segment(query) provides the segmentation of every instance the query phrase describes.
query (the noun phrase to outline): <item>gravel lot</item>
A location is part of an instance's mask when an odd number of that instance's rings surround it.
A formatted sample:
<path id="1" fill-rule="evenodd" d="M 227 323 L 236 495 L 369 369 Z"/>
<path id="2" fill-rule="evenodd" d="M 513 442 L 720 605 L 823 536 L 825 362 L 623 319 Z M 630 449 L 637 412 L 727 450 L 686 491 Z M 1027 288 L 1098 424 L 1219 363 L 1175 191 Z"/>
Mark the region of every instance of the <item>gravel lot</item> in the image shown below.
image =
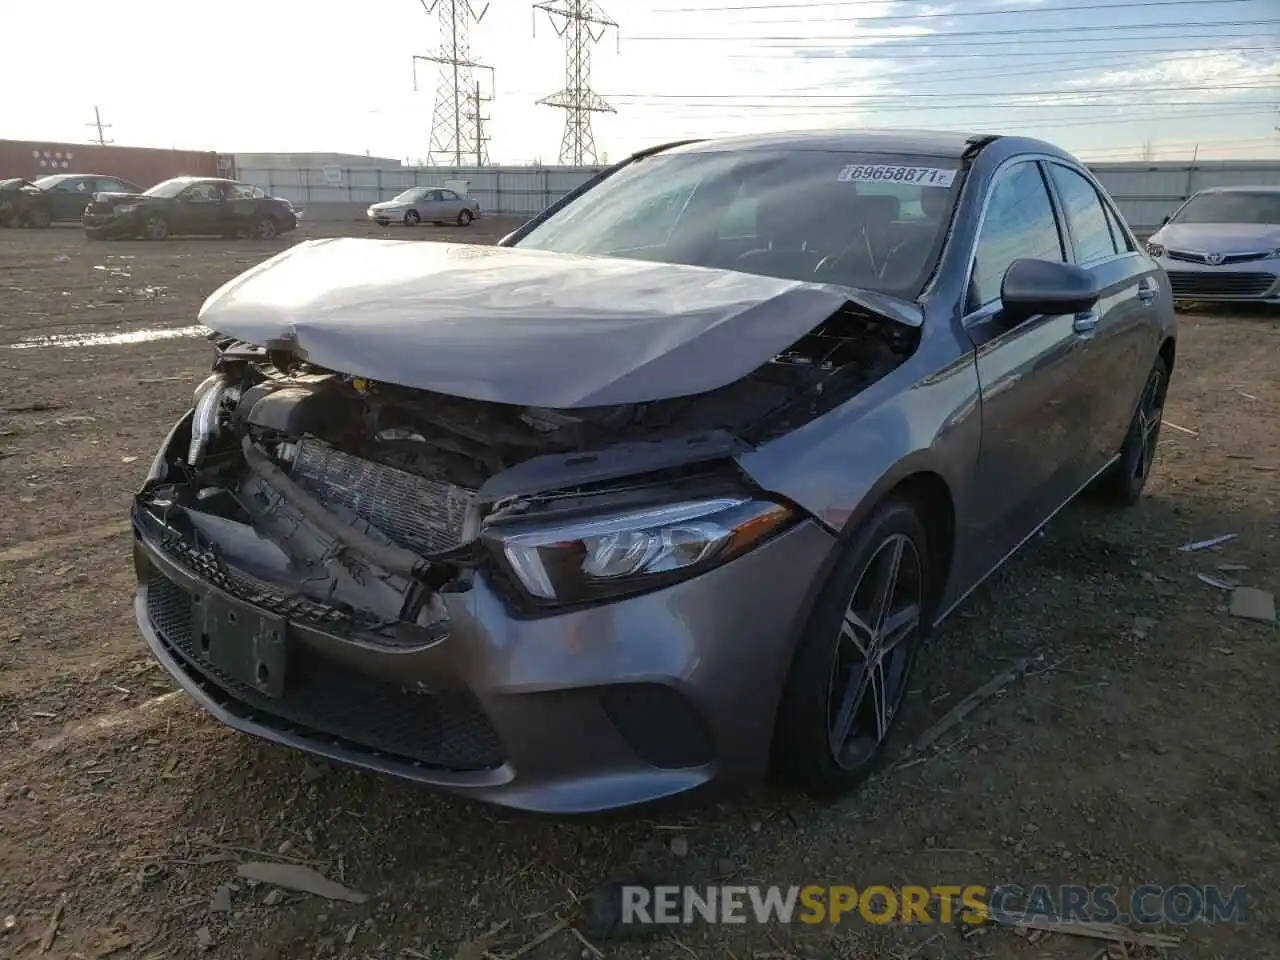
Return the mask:
<path id="1" fill-rule="evenodd" d="M 965 940 L 956 928 L 891 926 L 691 928 L 633 940 L 606 938 L 580 920 L 592 890 L 635 873 L 670 881 L 922 883 L 1248 884 L 1252 923 L 1185 929 L 1177 957 L 1266 957 L 1280 938 L 1273 892 L 1280 883 L 1280 711 L 1275 706 L 1280 630 L 1227 616 L 1224 592 L 1196 579 L 1230 563 L 1248 567 L 1228 574 L 1249 585 L 1279 590 L 1280 318 L 1273 314 L 1185 314 L 1166 421 L 1155 478 L 1142 505 L 1126 514 L 1072 506 L 957 614 L 925 653 L 897 749 L 882 773 L 847 802 L 823 807 L 771 787 L 727 803 L 641 817 L 559 823 L 514 816 L 380 778 L 325 767 L 219 727 L 188 703 L 147 655 L 133 624 L 127 504 L 162 436 L 207 370 L 208 345 L 188 334 L 159 339 L 154 331 L 190 327 L 202 299 L 228 278 L 301 237 L 339 233 L 486 242 L 512 226 L 490 222 L 467 230 L 311 225 L 276 243 L 212 241 L 88 244 L 78 230 L 0 231 L 0 730 L 0 919 L 0 955 L 67 957 L 333 957 L 376 958 L 510 957 L 561 920 L 573 922 L 602 954 L 624 958 L 747 957 L 1094 958 L 1103 943 L 1055 934 L 1033 943 L 1002 927 Z M 371 897 L 365 904 L 334 903 L 235 881 L 238 860 L 303 860 Z M 905 766 L 904 746 L 960 700 L 1024 655 L 1036 658 L 1034 672 L 976 711 L 938 751 Z M 564 927 L 519 955 L 531 959 L 594 955 Z M 1230 532 L 1240 537 L 1214 551 L 1178 552 L 1180 543 Z M 505 922 L 489 946 L 457 946 Z"/>

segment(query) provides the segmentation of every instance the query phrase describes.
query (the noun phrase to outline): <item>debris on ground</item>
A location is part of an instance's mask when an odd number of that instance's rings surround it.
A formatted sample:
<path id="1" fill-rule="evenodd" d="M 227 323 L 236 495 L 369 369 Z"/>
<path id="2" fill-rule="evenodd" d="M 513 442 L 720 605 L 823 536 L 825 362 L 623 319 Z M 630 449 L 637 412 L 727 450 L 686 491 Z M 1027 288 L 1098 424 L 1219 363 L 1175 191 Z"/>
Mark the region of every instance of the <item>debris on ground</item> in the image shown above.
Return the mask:
<path id="1" fill-rule="evenodd" d="M 1229 611 L 1232 616 L 1240 618 L 1272 623 L 1277 622 L 1276 606 L 1274 593 L 1251 587 L 1236 587 L 1232 593 Z"/>
<path id="2" fill-rule="evenodd" d="M 251 861 L 239 865 L 237 872 L 241 878 L 266 884 L 285 889 L 312 894 L 326 899 L 361 904 L 370 899 L 367 895 L 350 889 L 325 877 L 314 869 L 297 864 L 290 864 L 261 861 Z"/>
<path id="3" fill-rule="evenodd" d="M 1190 552 L 1213 548 L 1236 538 L 1240 535 L 1233 533 L 1227 533 L 1208 539 L 1187 543 L 1178 548 L 1182 552 Z"/>
<path id="4" fill-rule="evenodd" d="M 229 913 L 232 909 L 231 888 L 229 884 L 222 884 L 217 887 L 211 899 L 209 910 L 212 913 Z"/>
<path id="5" fill-rule="evenodd" d="M 1146 639 L 1157 621 L 1147 617 L 1135 617 L 1131 630 L 1134 636 L 1139 639 Z"/>
<path id="6" fill-rule="evenodd" d="M 1054 933 L 1091 939 L 1108 940 L 1114 943 L 1161 948 L 1173 948 L 1181 945 L 1181 941 L 1173 936 L 1135 931 L 1116 924 L 1045 917 L 1006 917 L 993 912 L 990 918 L 999 923 L 1009 925 L 1020 935 L 1030 938 L 1034 931 L 1041 931 L 1036 940 L 1045 933 Z"/>
<path id="7" fill-rule="evenodd" d="M 59 926 L 68 900 L 64 894 L 58 901 L 48 925 L 40 941 L 39 948 L 39 954 L 47 953 L 51 948 L 58 934 Z"/>
<path id="8" fill-rule="evenodd" d="M 677 835 L 671 839 L 669 846 L 672 854 L 677 857 L 682 858 L 688 855 L 689 851 L 689 843 L 687 838 L 681 835 Z"/>
<path id="9" fill-rule="evenodd" d="M 1212 587 L 1222 590 L 1233 590 L 1239 585 L 1237 581 L 1232 580 L 1231 578 L 1198 572 L 1196 576 L 1198 580 Z"/>
<path id="10" fill-rule="evenodd" d="M 203 951 L 209 951 L 214 945 L 214 939 L 210 929 L 206 926 L 202 926 L 196 930 L 195 937 L 199 948 Z"/>
<path id="11" fill-rule="evenodd" d="M 1032 661 L 1028 658 L 1019 658 L 1013 666 L 967 696 L 932 726 L 908 748 L 907 753 L 914 753 L 926 750 L 964 720 L 977 707 L 997 694 L 1027 672 Z"/>

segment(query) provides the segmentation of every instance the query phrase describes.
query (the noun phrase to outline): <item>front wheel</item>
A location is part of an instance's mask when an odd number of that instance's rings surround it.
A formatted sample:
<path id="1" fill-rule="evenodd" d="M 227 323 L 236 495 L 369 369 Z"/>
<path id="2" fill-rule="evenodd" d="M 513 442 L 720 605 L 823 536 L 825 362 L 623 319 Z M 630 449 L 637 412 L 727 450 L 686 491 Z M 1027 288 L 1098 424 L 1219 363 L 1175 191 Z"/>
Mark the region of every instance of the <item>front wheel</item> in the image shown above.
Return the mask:
<path id="1" fill-rule="evenodd" d="M 275 239 L 278 235 L 278 227 L 275 220 L 267 215 L 259 218 L 254 224 L 252 229 L 251 236 L 257 239 L 270 241 Z"/>
<path id="2" fill-rule="evenodd" d="M 774 756 L 786 777 L 816 797 L 833 798 L 849 793 L 873 771 L 898 720 L 918 648 L 927 627 L 931 585 L 926 531 L 914 508 L 906 502 L 894 500 L 883 504 L 858 528 L 817 601 L 788 676 L 775 735 Z"/>
<path id="3" fill-rule="evenodd" d="M 403 222 L 406 227 L 413 227 L 418 225 L 421 221 L 420 216 L 416 210 L 411 210 L 406 212 L 403 218 Z"/>
<path id="4" fill-rule="evenodd" d="M 1095 489 L 1100 499 L 1117 506 L 1133 506 L 1140 499 L 1153 466 L 1161 427 L 1163 405 L 1168 385 L 1168 368 L 1162 357 L 1157 358 L 1145 382 L 1137 407 L 1121 448 L 1119 459 L 1098 480 Z"/>
<path id="5" fill-rule="evenodd" d="M 458 225 L 465 227 L 470 225 L 474 218 L 473 213 L 467 209 L 463 209 L 459 214 L 457 220 Z"/>

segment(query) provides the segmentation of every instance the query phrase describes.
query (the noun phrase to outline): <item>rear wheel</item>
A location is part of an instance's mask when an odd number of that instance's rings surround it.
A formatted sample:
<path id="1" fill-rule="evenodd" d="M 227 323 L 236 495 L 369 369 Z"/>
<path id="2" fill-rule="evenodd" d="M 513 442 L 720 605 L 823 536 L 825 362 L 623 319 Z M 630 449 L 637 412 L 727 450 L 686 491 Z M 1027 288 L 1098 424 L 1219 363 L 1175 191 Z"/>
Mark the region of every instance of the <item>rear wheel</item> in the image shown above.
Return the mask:
<path id="1" fill-rule="evenodd" d="M 269 216 L 262 216 L 253 225 L 251 236 L 255 238 L 263 240 L 273 240 L 279 235 L 278 226 L 275 220 Z"/>
<path id="2" fill-rule="evenodd" d="M 926 630 L 931 585 L 926 530 L 914 509 L 906 502 L 891 500 L 879 506 L 855 533 L 818 599 L 789 673 L 778 720 L 773 755 L 787 777 L 817 797 L 838 797 L 856 788 L 876 766 L 898 718 L 919 644 Z"/>
<path id="3" fill-rule="evenodd" d="M 473 213 L 468 209 L 463 209 L 459 214 L 457 220 L 458 225 L 465 227 L 470 225 L 470 224 L 474 218 Z"/>
<path id="4" fill-rule="evenodd" d="M 1168 383 L 1168 368 L 1162 357 L 1157 357 L 1145 383 L 1137 408 L 1121 448 L 1119 460 L 1099 479 L 1095 487 L 1099 499 L 1117 506 L 1132 506 L 1140 499 L 1153 466 L 1160 432 L 1163 405 Z"/>
<path id="5" fill-rule="evenodd" d="M 416 210 L 408 210 L 403 217 L 403 222 L 406 227 L 413 227 L 418 225 L 421 221 L 420 216 Z"/>
<path id="6" fill-rule="evenodd" d="M 169 236 L 170 231 L 168 222 L 164 217 L 157 215 L 153 215 L 148 217 L 144 225 L 143 234 L 146 239 L 156 241 L 161 241 L 166 240 Z"/>

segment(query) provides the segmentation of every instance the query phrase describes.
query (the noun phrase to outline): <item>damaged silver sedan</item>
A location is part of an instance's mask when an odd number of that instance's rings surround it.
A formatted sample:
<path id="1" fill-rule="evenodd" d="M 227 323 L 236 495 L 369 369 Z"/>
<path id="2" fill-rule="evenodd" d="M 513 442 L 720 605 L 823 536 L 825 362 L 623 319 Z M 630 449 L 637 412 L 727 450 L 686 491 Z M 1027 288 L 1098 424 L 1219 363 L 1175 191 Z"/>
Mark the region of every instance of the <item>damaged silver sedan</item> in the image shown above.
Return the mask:
<path id="1" fill-rule="evenodd" d="M 1031 139 L 881 132 L 808 134 L 676 144 L 639 154 L 603 173 L 494 247 L 345 239 L 304 242 L 235 278 L 207 299 L 199 320 L 214 331 L 214 369 L 164 443 L 133 508 L 138 622 L 155 656 L 199 704 L 232 727 L 331 758 L 516 808 L 564 813 L 610 809 L 758 779 L 773 767 L 819 796 L 848 792 L 874 767 L 897 720 L 916 652 L 927 631 L 1085 486 L 1122 505 L 1137 501 L 1151 469 L 1175 347 L 1172 303 L 1164 274 L 1142 251 L 1103 190 L 1069 154 Z"/>

